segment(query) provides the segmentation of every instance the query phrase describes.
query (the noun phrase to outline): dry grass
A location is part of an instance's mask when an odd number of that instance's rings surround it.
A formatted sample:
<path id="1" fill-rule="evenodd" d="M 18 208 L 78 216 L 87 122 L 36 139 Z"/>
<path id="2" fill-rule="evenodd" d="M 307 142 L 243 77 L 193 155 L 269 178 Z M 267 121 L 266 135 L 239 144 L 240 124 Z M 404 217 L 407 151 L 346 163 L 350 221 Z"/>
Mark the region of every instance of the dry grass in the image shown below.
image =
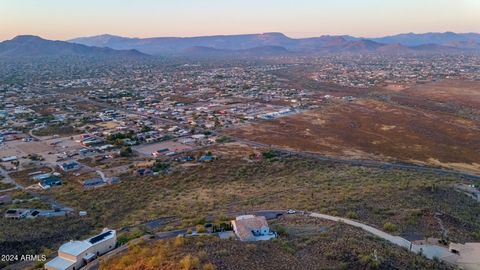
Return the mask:
<path id="1" fill-rule="evenodd" d="M 104 227 L 119 229 L 126 226 L 142 224 L 146 221 L 168 216 L 177 216 L 179 221 L 173 221 L 167 229 L 191 226 L 207 221 L 224 220 L 241 212 L 266 209 L 300 209 L 354 218 L 381 229 L 387 221 L 397 226 L 397 234 L 409 236 L 428 236 L 441 237 L 442 231 L 434 216 L 434 212 L 443 212 L 442 220 L 452 241 L 476 241 L 474 233 L 479 231 L 480 206 L 468 197 L 454 191 L 448 186 L 463 180 L 411 172 L 393 171 L 348 166 L 294 158 L 279 157 L 269 160 L 246 161 L 250 151 L 244 147 L 240 148 L 239 156 L 226 155 L 235 149 L 234 143 L 226 148 L 216 147 L 213 154 L 224 158 L 211 163 L 202 163 L 189 169 L 173 165 L 173 173 L 147 177 L 138 177 L 133 174 L 123 175 L 121 183 L 97 189 L 86 191 L 75 181 L 65 176 L 64 185 L 42 192 L 73 208 L 77 211 L 84 210 L 88 212 L 88 219 L 71 218 L 10 221 L 2 220 L 0 238 L 4 244 L 0 245 L 3 251 L 13 253 L 25 252 L 27 246 L 35 250 L 48 248 L 55 251 L 62 242 L 72 239 L 73 233 L 68 226 L 76 227 L 75 237 L 86 237 Z M 15 245 L 5 240 L 16 239 Z M 39 227 L 43 228 L 40 237 L 37 231 Z"/>
<path id="2" fill-rule="evenodd" d="M 416 97 L 420 97 L 447 103 L 453 103 L 462 106 L 466 106 L 478 109 L 480 106 L 480 82 L 476 81 L 454 80 L 443 80 L 437 82 L 420 85 L 407 89 L 404 92 Z"/>
<path id="3" fill-rule="evenodd" d="M 439 160 L 443 166 L 476 172 L 480 172 L 480 138 L 478 134 L 480 127 L 479 123 L 440 113 L 431 113 L 371 100 L 361 100 L 355 103 L 341 104 L 331 104 L 322 109 L 295 115 L 271 121 L 267 121 L 228 131 L 230 134 L 267 144 L 293 149 L 351 158 L 384 159 L 427 163 L 435 165 L 440 164 L 431 160 Z"/>
<path id="4" fill-rule="evenodd" d="M 274 162 L 265 160 L 252 162 L 236 159 L 225 159 L 210 163 L 203 164 L 186 169 L 178 167 L 173 173 L 147 177 L 124 176 L 122 183 L 93 190 L 85 191 L 77 184 L 66 181 L 64 186 L 47 191 L 58 200 L 78 210 L 87 210 L 95 219 L 99 227 L 107 226 L 117 228 L 141 223 L 163 216 L 179 216 L 183 222 L 175 225 L 180 227 L 196 225 L 202 219 L 214 219 L 239 212 L 253 210 L 294 208 L 346 216 L 352 211 L 360 220 L 381 228 L 385 222 L 390 221 L 399 227 L 399 233 L 413 233 L 423 235 L 441 235 L 438 224 L 434 224 L 433 213 L 437 211 L 445 212 L 446 216 L 451 217 L 451 237 L 458 240 L 471 239 L 471 232 L 480 230 L 477 223 L 480 210 L 478 205 L 466 197 L 451 190 L 448 185 L 461 180 L 457 179 L 410 172 L 390 171 L 344 166 L 318 162 L 294 159 L 283 159 Z"/>
<path id="5" fill-rule="evenodd" d="M 338 224 L 300 217 L 290 217 L 275 221 L 271 226 L 283 229 L 288 234 L 272 241 L 248 243 L 231 240 L 222 240 L 212 237 L 200 237 L 162 241 L 145 242 L 131 247 L 127 253 L 110 259 L 102 263 L 101 269 L 204 269 L 255 269 L 423 269 L 451 269 L 446 266 L 426 259 L 373 237 L 358 229 Z M 373 259 L 376 252 L 377 260 Z"/>

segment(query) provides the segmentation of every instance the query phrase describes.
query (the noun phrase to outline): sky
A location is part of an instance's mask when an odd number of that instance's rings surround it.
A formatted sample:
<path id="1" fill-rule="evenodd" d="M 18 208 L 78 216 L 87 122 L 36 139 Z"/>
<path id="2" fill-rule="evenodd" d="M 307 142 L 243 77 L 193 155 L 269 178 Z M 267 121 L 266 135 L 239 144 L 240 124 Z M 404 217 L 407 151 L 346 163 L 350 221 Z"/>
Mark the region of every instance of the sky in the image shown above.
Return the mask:
<path id="1" fill-rule="evenodd" d="M 458 32 L 480 32 L 480 0 L 0 0 L 0 40 L 6 40 L 22 34 L 31 34 L 50 39 L 64 40 L 76 37 L 109 34 L 133 37 L 186 36 L 280 32 L 292 37 L 303 37 L 345 34 L 364 37 L 375 37 L 393 34 L 412 32 L 416 33 L 453 31 Z"/>

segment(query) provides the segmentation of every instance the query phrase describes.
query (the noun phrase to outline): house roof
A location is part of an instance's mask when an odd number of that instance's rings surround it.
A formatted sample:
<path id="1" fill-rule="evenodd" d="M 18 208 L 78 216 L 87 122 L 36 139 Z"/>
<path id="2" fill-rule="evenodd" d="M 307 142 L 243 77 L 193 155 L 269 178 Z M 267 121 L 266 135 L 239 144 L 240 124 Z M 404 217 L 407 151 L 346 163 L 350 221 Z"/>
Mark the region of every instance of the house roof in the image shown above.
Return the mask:
<path id="1" fill-rule="evenodd" d="M 59 248 L 59 252 L 65 253 L 73 256 L 77 256 L 85 251 L 92 246 L 89 242 L 85 241 L 72 241 L 64 244 Z"/>
<path id="2" fill-rule="evenodd" d="M 242 240 L 247 240 L 253 237 L 252 229 L 253 230 L 259 230 L 266 227 L 268 228 L 268 224 L 266 218 L 263 216 L 259 216 L 248 215 L 244 216 L 240 216 L 235 219 L 237 220 L 232 221 L 232 222 L 236 228 L 238 237 Z"/>
<path id="3" fill-rule="evenodd" d="M 47 178 L 41 180 L 42 185 L 50 185 L 50 186 L 58 183 L 61 184 L 61 179 L 59 177 L 55 176 L 51 176 Z"/>
<path id="4" fill-rule="evenodd" d="M 83 185 L 92 185 L 104 182 L 103 179 L 99 178 L 92 178 L 94 179 L 90 179 L 83 181 Z"/>
<path id="5" fill-rule="evenodd" d="M 55 257 L 54 259 L 50 261 L 45 264 L 45 267 L 52 268 L 59 270 L 64 270 L 69 268 L 76 263 L 74 262 L 76 261 L 69 260 L 65 258 L 59 257 Z"/>
<path id="6" fill-rule="evenodd" d="M 92 244 L 95 244 L 106 240 L 115 237 L 115 231 L 113 230 L 105 230 L 105 231 L 98 235 L 91 238 L 87 240 L 85 240 Z"/>
<path id="7" fill-rule="evenodd" d="M 74 162 L 64 163 L 60 166 L 64 169 L 71 169 L 76 167 L 80 165 L 78 163 L 73 161 Z"/>

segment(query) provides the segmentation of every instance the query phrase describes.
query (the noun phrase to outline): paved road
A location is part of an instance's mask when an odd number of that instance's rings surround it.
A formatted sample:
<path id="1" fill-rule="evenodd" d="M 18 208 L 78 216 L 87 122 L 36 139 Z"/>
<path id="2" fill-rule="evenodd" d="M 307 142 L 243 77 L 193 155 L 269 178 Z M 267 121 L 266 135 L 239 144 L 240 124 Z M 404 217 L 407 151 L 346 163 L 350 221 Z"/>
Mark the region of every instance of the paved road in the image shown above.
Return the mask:
<path id="1" fill-rule="evenodd" d="M 392 235 L 368 225 L 350 219 L 317 213 L 308 213 L 308 217 L 317 218 L 338 222 L 359 228 L 389 242 L 409 250 L 414 253 L 423 253 L 428 259 L 440 258 L 449 253 L 448 249 L 442 246 L 430 245 L 417 245 L 401 237 Z M 252 214 L 260 216 L 264 216 L 268 219 L 275 219 L 287 213 L 287 210 L 258 210 L 256 211 L 249 211 L 241 213 L 230 213 L 239 215 L 248 214 Z M 154 239 L 159 240 L 175 238 L 175 237 L 186 234 L 189 229 L 182 229 L 173 231 L 161 232 L 155 234 Z M 110 257 L 126 251 L 128 249 L 128 245 L 124 245 L 102 256 L 101 258 L 106 259 Z M 97 258 L 96 260 L 83 267 L 82 270 L 99 270 L 99 262 Z M 196 228 L 190 228 L 190 230 L 194 230 Z"/>
<path id="2" fill-rule="evenodd" d="M 155 239 L 167 239 L 174 238 L 180 235 L 183 235 L 187 233 L 188 229 L 182 229 L 180 230 L 172 231 L 156 233 L 155 235 Z"/>
<path id="3" fill-rule="evenodd" d="M 360 228 L 368 232 L 388 241 L 397 245 L 410 249 L 411 242 L 403 238 L 396 236 L 391 235 L 375 228 L 349 219 L 322 214 L 316 213 L 310 213 L 310 217 L 318 218 L 332 221 L 339 222 Z"/>
<path id="4" fill-rule="evenodd" d="M 101 256 L 102 260 L 104 260 L 117 255 L 120 253 L 125 252 L 128 250 L 128 245 L 123 245 L 113 250 L 106 254 Z M 93 261 L 89 263 L 80 269 L 85 270 L 98 270 L 100 267 L 100 263 L 98 258 Z"/>
<path id="5" fill-rule="evenodd" d="M 37 128 L 30 129 L 29 132 L 29 136 L 39 141 L 43 140 L 39 137 L 33 134 L 33 132 L 39 129 L 39 127 L 35 127 Z"/>
<path id="6" fill-rule="evenodd" d="M 285 210 L 258 210 L 254 211 L 234 212 L 230 212 L 229 211 L 228 216 L 234 216 L 247 215 L 252 214 L 258 216 L 263 216 L 268 220 L 276 219 L 283 215 L 287 213 L 287 211 Z"/>
<path id="7" fill-rule="evenodd" d="M 316 213 L 312 213 L 308 216 L 337 222 L 341 222 L 361 229 L 374 235 L 401 247 L 403 247 L 415 253 L 423 253 L 427 258 L 431 259 L 435 258 L 440 258 L 449 253 L 448 248 L 444 247 L 432 245 L 417 245 L 401 237 L 392 235 L 384 232 L 368 225 L 355 221 L 349 219 Z"/>

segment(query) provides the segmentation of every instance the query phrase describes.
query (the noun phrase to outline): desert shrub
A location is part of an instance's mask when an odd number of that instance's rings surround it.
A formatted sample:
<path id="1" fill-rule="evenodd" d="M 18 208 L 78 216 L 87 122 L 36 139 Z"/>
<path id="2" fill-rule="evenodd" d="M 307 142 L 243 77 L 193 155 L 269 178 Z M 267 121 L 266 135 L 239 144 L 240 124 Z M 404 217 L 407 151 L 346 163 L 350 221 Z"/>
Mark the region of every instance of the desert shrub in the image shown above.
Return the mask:
<path id="1" fill-rule="evenodd" d="M 127 157 L 131 156 L 133 152 L 132 151 L 131 147 L 125 147 L 121 149 L 120 154 L 121 157 Z"/>
<path id="2" fill-rule="evenodd" d="M 360 257 L 360 263 L 365 266 L 368 268 L 366 269 L 379 269 L 383 261 L 383 259 L 382 258 L 375 255 L 369 254 L 371 255 L 364 255 Z"/>
<path id="3" fill-rule="evenodd" d="M 383 227 L 384 231 L 389 232 L 393 232 L 397 231 L 397 226 L 395 224 L 388 222 L 386 223 L 385 223 Z"/>
<path id="4" fill-rule="evenodd" d="M 138 238 L 143 235 L 145 234 L 145 232 L 139 229 L 135 229 L 129 232 L 120 234 L 117 239 L 118 244 L 121 245 L 128 243 L 131 240 Z"/>
<path id="5" fill-rule="evenodd" d="M 480 231 L 476 232 L 474 232 L 472 233 L 472 237 L 477 240 L 480 240 Z"/>
<path id="6" fill-rule="evenodd" d="M 358 214 L 356 212 L 350 211 L 346 214 L 346 216 L 347 218 L 352 219 L 358 219 Z"/>
<path id="7" fill-rule="evenodd" d="M 278 153 L 272 150 L 267 150 L 262 153 L 263 158 L 271 160 L 269 159 L 275 159 L 278 155 Z"/>
<path id="8" fill-rule="evenodd" d="M 203 266 L 203 270 L 215 270 L 217 269 L 215 265 L 211 263 L 208 263 Z"/>
<path id="9" fill-rule="evenodd" d="M 274 227 L 274 231 L 276 231 L 279 236 L 288 236 L 288 232 L 286 228 L 282 226 L 278 225 L 275 225 Z"/>
<path id="10" fill-rule="evenodd" d="M 174 245 L 174 246 L 178 248 L 178 247 L 182 247 L 185 243 L 185 238 L 182 236 L 178 236 L 175 238 Z"/>
<path id="11" fill-rule="evenodd" d="M 182 269 L 187 270 L 198 269 L 200 264 L 200 260 L 196 257 L 191 255 L 187 255 L 180 260 L 180 265 Z"/>
<path id="12" fill-rule="evenodd" d="M 153 171 L 156 172 L 167 171 L 170 167 L 171 166 L 168 162 L 164 162 L 159 160 L 157 160 L 154 164 L 152 168 Z"/>
<path id="13" fill-rule="evenodd" d="M 197 233 L 205 233 L 207 232 L 204 226 L 199 224 L 200 225 L 196 225 L 196 229 Z"/>

